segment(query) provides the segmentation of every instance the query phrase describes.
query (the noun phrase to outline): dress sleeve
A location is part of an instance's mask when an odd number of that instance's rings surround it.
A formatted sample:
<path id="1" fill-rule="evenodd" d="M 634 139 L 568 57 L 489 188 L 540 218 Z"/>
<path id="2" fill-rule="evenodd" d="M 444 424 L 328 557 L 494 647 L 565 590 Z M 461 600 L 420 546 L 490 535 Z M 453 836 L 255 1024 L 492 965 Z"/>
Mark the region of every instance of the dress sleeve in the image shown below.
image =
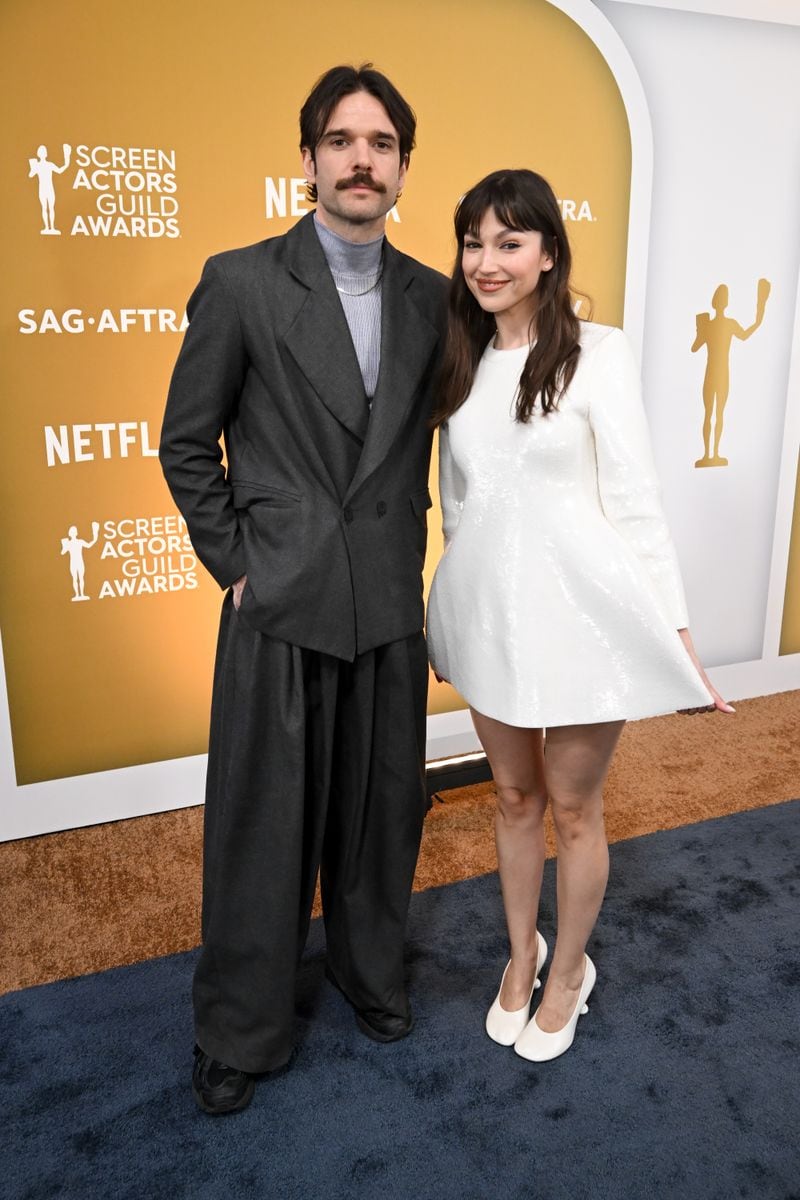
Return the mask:
<path id="1" fill-rule="evenodd" d="M 443 519 L 443 534 L 445 550 L 452 537 L 459 522 L 466 489 L 463 477 L 454 460 L 450 446 L 447 426 L 443 425 L 439 431 L 439 479 L 440 501 Z"/>
<path id="2" fill-rule="evenodd" d="M 676 629 L 686 628 L 688 620 L 683 584 L 675 550 L 661 505 L 661 491 L 652 454 L 649 432 L 642 402 L 639 372 L 630 344 L 622 330 L 613 329 L 595 350 L 597 360 L 590 380 L 589 421 L 594 435 L 599 493 L 605 516 L 630 545 L 647 569 L 666 616 Z"/>

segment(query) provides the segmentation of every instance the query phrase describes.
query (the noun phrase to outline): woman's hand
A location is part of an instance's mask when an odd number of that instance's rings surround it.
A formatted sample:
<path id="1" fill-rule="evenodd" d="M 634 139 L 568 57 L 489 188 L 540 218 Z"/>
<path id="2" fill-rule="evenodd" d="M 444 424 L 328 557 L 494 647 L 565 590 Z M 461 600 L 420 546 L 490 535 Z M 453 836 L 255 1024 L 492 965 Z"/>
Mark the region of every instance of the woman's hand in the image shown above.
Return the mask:
<path id="1" fill-rule="evenodd" d="M 728 713 L 735 713 L 735 708 L 727 702 L 723 698 L 711 683 L 697 656 L 688 628 L 677 630 L 685 648 L 695 667 L 704 685 L 710 694 L 712 703 L 704 706 L 690 708 L 678 711 L 683 714 L 688 715 L 717 711 Z"/>

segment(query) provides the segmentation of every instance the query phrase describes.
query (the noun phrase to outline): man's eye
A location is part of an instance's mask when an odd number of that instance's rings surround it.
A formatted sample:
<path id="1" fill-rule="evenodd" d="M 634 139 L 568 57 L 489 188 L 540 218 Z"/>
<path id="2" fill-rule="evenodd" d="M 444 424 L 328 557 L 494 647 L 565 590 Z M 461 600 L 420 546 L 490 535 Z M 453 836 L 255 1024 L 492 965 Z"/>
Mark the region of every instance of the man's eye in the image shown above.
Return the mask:
<path id="1" fill-rule="evenodd" d="M 390 143 L 384 141 L 380 141 L 375 143 L 376 147 L 381 150 L 388 150 L 392 149 Z"/>

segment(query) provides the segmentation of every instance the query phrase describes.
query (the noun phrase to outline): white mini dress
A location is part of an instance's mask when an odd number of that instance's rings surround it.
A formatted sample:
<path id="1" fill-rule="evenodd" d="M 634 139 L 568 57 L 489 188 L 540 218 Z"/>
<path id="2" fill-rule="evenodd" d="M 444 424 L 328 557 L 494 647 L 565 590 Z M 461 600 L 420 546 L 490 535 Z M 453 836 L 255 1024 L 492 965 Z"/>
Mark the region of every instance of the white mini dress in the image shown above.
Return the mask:
<path id="1" fill-rule="evenodd" d="M 635 359 L 622 330 L 587 322 L 581 324 L 581 352 L 576 372 L 556 411 L 546 415 L 537 410 L 525 425 L 514 420 L 515 400 L 528 348 L 484 351 L 469 397 L 440 431 L 440 486 L 446 546 L 432 585 L 426 626 L 432 666 L 480 713 L 517 727 L 547 727 L 640 718 L 708 704 L 711 699 L 676 632 L 688 623 L 681 575 L 662 509 Z"/>

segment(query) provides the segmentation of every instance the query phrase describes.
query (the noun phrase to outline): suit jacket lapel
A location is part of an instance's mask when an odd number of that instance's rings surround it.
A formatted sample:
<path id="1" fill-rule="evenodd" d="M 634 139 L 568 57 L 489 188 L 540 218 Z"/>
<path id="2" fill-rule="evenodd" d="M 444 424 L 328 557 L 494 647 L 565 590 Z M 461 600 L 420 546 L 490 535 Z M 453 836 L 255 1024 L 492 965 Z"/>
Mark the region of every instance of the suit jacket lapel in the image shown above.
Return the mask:
<path id="1" fill-rule="evenodd" d="M 306 298 L 285 336 L 285 344 L 322 402 L 341 424 L 362 441 L 366 435 L 369 413 L 361 372 L 344 312 L 322 249 L 313 226 L 313 218 L 310 214 L 291 231 L 297 234 L 289 263 L 290 272 L 309 290 Z"/>
<path id="2" fill-rule="evenodd" d="M 386 241 L 384 248 L 384 266 L 382 286 L 382 320 L 380 370 L 365 441 L 357 469 L 346 497 L 351 497 L 387 455 L 409 411 L 421 377 L 430 359 L 438 338 L 437 330 L 417 309 L 409 290 L 414 278 L 413 271 L 403 256 Z"/>

